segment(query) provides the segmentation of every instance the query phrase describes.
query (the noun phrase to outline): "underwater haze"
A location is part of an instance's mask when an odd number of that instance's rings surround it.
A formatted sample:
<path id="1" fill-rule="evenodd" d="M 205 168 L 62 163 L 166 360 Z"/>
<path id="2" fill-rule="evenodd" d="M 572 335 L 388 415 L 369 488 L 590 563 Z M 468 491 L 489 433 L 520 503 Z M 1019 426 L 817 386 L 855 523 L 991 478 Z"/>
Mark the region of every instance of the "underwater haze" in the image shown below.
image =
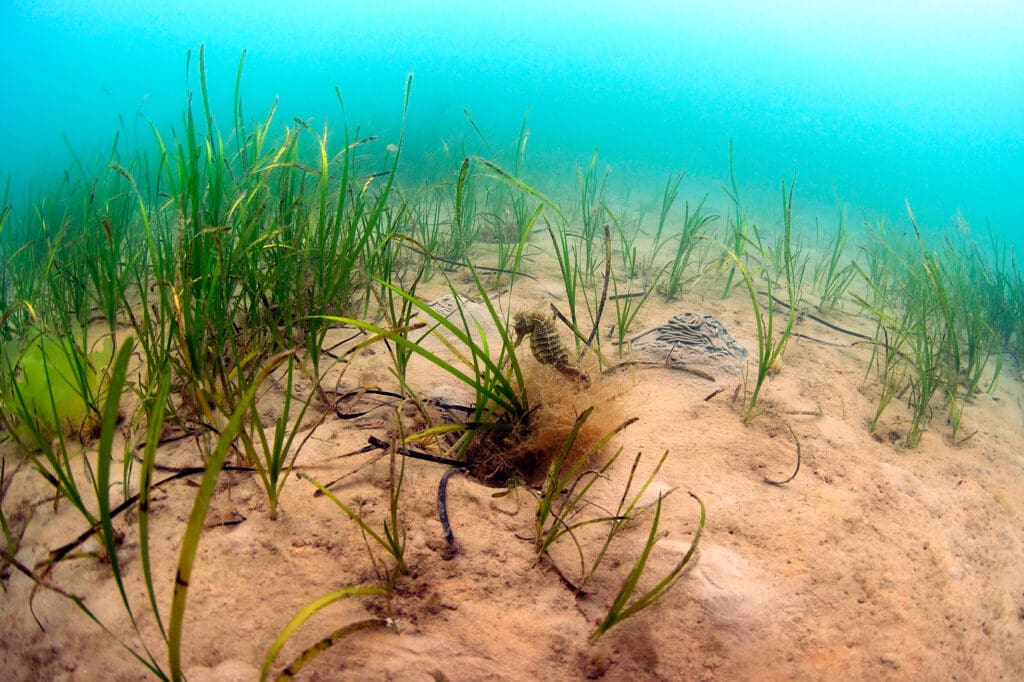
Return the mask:
<path id="1" fill-rule="evenodd" d="M 532 173 L 567 176 L 597 148 L 618 182 L 643 182 L 682 168 L 709 179 L 727 179 L 729 140 L 733 140 L 739 186 L 772 191 L 796 175 L 799 197 L 824 206 L 849 205 L 851 224 L 883 216 L 905 223 L 908 200 L 921 224 L 938 233 L 961 215 L 982 235 L 989 225 L 1010 242 L 1024 245 L 1019 200 L 1024 194 L 1024 4 L 1016 0 L 871 0 L 744 2 L 491 2 L 281 1 L 217 2 L 84 0 L 4 1 L 0 7 L 0 67 L 5 101 L 0 113 L 0 179 L 11 178 L 15 195 L 63 172 L 74 154 L 103 158 L 120 129 L 122 144 L 152 145 L 151 125 L 180 128 L 189 89 L 196 89 L 196 49 L 203 43 L 212 100 L 229 122 L 239 57 L 246 51 L 242 96 L 246 117 L 263 118 L 277 97 L 279 121 L 346 122 L 362 134 L 397 135 L 406 75 L 414 72 L 404 170 L 457 140 L 478 140 L 465 112 L 496 147 L 514 140 L 526 112 L 531 133 L 526 160 Z M 186 55 L 192 50 L 191 81 L 186 82 Z M 344 98 L 344 113 L 334 93 L 336 85 Z"/>

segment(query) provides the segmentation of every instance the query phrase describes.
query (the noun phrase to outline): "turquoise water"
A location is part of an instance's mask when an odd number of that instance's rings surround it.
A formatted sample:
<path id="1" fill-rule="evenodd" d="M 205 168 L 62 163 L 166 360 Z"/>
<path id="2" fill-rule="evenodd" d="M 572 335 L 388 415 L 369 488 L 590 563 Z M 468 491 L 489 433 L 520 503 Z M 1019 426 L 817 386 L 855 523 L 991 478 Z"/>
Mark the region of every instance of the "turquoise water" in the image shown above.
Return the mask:
<path id="1" fill-rule="evenodd" d="M 445 142 L 481 146 L 464 113 L 467 109 L 495 149 L 512 143 L 527 110 L 531 134 L 527 156 L 532 173 L 571 180 L 575 162 L 585 162 L 596 147 L 613 171 L 612 182 L 661 182 L 672 170 L 687 169 L 695 178 L 726 179 L 729 139 L 735 142 L 737 175 L 743 189 L 770 191 L 797 175 L 800 200 L 821 205 L 849 204 L 852 223 L 882 215 L 905 221 L 904 201 L 909 199 L 920 222 L 936 232 L 949 226 L 958 212 L 981 233 L 988 224 L 1011 241 L 1024 245 L 1018 201 L 1024 192 L 1024 4 L 1010 0 L 889 2 L 637 2 L 310 2 L 140 2 L 105 0 L 4 1 L 0 9 L 0 65 L 5 93 L 0 118 L 0 178 L 12 178 L 16 192 L 61 172 L 70 163 L 69 146 L 81 155 L 104 158 L 118 129 L 123 143 L 151 144 L 150 120 L 162 129 L 179 125 L 187 94 L 185 55 L 193 50 L 193 90 L 196 48 L 205 43 L 211 94 L 227 122 L 239 55 L 247 50 L 243 95 L 246 116 L 263 117 L 276 97 L 282 126 L 297 116 L 319 125 L 344 121 L 333 87 L 342 91 L 348 123 L 365 134 L 396 135 L 406 74 L 414 73 L 406 165 L 427 164 Z"/>

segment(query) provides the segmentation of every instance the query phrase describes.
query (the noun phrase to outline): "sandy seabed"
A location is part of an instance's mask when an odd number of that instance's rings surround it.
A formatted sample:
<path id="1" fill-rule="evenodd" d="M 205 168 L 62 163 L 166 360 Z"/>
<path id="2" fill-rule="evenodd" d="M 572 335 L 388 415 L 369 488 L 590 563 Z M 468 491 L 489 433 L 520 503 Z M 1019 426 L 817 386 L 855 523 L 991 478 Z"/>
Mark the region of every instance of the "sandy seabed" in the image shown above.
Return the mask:
<path id="1" fill-rule="evenodd" d="M 314 660 L 298 677 L 310 680 L 531 680 L 850 679 L 975 680 L 1024 679 L 1024 392 L 1016 370 L 1006 370 L 994 390 L 972 398 L 955 445 L 938 410 L 918 449 L 900 448 L 901 406 L 891 407 L 879 436 L 868 433 L 878 388 L 865 375 L 871 348 L 806 318 L 785 353 L 783 370 L 766 384 L 756 419 L 744 426 L 733 393 L 741 378 L 725 375 L 714 382 L 666 368 L 628 370 L 614 399 L 621 416 L 640 418 L 614 441 L 624 452 L 591 495 L 593 505 L 615 506 L 636 453 L 643 453 L 638 474 L 649 475 L 663 452 L 670 453 L 651 488 L 665 493 L 659 540 L 641 585 L 652 586 L 689 548 L 700 513 L 690 491 L 705 502 L 708 518 L 696 558 L 667 595 L 590 645 L 590 638 L 647 538 L 652 510 L 623 531 L 584 596 L 573 595 L 546 560 L 538 563 L 533 541 L 535 498 L 523 489 L 504 496 L 466 475 L 451 478 L 448 509 L 461 552 L 450 559 L 437 516 L 436 496 L 443 465 L 408 459 L 400 504 L 411 573 L 398 579 L 392 603 L 396 626 L 351 634 Z M 302 479 L 290 478 L 283 493 L 279 520 L 269 520 L 266 496 L 253 473 L 224 472 L 207 519 L 188 598 L 184 646 L 185 672 L 190 680 L 253 680 L 277 634 L 304 605 L 338 587 L 378 583 L 364 538 L 341 510 Z M 0 597 L 1 677 L 7 680 L 134 680 L 148 677 L 142 665 L 63 596 L 41 589 L 29 609 L 32 581 L 13 570 Z M 322 482 L 342 478 L 333 492 L 379 530 L 387 513 L 389 460 L 378 451 L 343 457 L 365 446 L 370 435 L 386 437 L 390 412 L 383 408 L 351 421 L 329 416 L 313 433 L 297 459 L 297 466 Z M 187 481 L 177 481 L 154 492 L 152 545 L 159 603 L 166 618 L 181 535 L 196 492 Z M 59 564 L 50 580 L 77 596 L 114 632 L 138 646 L 107 563 L 92 556 Z M 744 294 L 722 302 L 720 284 L 670 304 L 652 296 L 634 328 L 654 326 L 683 311 L 713 314 L 747 348 L 757 347 L 752 312 Z M 64 503 L 36 505 L 18 557 L 31 566 L 84 530 L 82 518 Z M 347 624 L 382 614 L 381 600 L 353 599 L 335 603 L 305 623 L 277 657 L 274 674 L 309 646 Z M 130 511 L 117 520 L 125 535 L 120 555 L 144 639 L 162 662 L 163 647 L 141 584 L 136 519 Z M 18 472 L 4 503 L 9 518 L 19 520 L 50 491 L 26 465 Z M 556 272 L 537 270 L 538 279 L 517 282 L 513 310 L 561 304 Z M 387 352 L 362 353 L 345 372 L 341 386 L 389 385 Z M 170 467 L 197 464 L 197 446 L 188 439 L 162 446 L 158 461 Z M 579 575 L 579 556 L 565 540 L 551 554 L 567 576 Z M 428 392 L 439 379 L 419 358 L 410 367 L 411 384 Z M 870 322 L 838 311 L 828 318 L 840 326 L 871 334 Z M 781 487 L 764 482 L 793 472 L 796 438 L 803 462 L 796 479 Z M 8 473 L 20 457 L 7 444 Z M 525 366 L 532 362 L 525 345 L 519 351 Z"/>

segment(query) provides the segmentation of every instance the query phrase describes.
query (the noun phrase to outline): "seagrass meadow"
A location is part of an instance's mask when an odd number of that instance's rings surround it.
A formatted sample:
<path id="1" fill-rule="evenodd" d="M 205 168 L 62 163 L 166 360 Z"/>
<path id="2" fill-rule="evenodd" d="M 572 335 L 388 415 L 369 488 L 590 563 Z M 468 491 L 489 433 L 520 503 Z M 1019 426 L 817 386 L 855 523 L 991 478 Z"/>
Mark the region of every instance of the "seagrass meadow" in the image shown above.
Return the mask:
<path id="1" fill-rule="evenodd" d="M 334 88 L 337 115 L 326 124 L 243 99 L 247 53 L 240 53 L 231 93 L 215 92 L 202 46 L 186 56 L 186 95 L 177 124 L 145 121 L 143 139 L 122 128 L 101 157 L 83 156 L 26 195 L 8 182 L 0 201 L 0 528 L 0 627 L 4 679 L 448 679 L 1010 679 L 1024 676 L 1024 376 L 1024 279 L 1012 242 L 988 225 L 924 223 L 911 203 L 884 219 L 803 199 L 800 177 L 754 185 L 742 177 L 742 144 L 721 149 L 727 171 L 718 182 L 675 172 L 642 182 L 598 152 L 562 160 L 563 175 L 532 161 L 530 115 L 510 130 L 490 130 L 465 109 L 461 134 L 426 150 L 415 145 L 416 75 L 385 89 L 401 124 L 380 132 L 348 118 L 343 90 Z"/>

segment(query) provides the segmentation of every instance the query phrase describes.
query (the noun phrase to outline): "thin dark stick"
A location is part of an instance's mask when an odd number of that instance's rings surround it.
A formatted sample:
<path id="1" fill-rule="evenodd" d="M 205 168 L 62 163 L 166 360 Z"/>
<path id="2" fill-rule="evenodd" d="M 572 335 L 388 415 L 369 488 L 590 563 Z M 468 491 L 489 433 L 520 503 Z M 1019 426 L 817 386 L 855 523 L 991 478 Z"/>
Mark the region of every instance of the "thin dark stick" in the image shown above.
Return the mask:
<path id="1" fill-rule="evenodd" d="M 334 479 L 323 486 L 325 490 L 332 490 L 340 483 L 360 472 L 365 468 L 374 464 L 385 455 L 380 454 L 364 464 Z M 359 450 L 337 456 L 337 458 L 341 458 L 372 451 L 380 449 L 373 445 L 368 445 Z M 314 497 L 319 497 L 326 494 L 318 488 L 313 494 Z"/>
<path id="2" fill-rule="evenodd" d="M 725 387 L 720 387 L 703 398 L 703 402 L 707 402 L 725 390 Z"/>
<path id="3" fill-rule="evenodd" d="M 464 469 L 469 467 L 469 463 L 464 461 L 439 456 L 423 451 L 407 448 L 402 448 L 398 454 L 412 458 L 439 464 L 445 464 L 451 467 Z M 387 450 L 391 447 L 390 444 L 372 435 L 368 437 L 368 441 L 374 448 Z"/>
<path id="4" fill-rule="evenodd" d="M 600 351 L 598 347 L 590 346 L 588 340 L 582 334 L 561 312 L 553 303 L 549 305 L 556 318 L 561 321 L 573 332 L 574 336 L 586 345 L 586 348 L 595 353 L 602 365 L 610 364 Z M 609 371 L 605 369 L 605 374 Z M 595 324 L 595 329 L 597 328 Z"/>
<path id="5" fill-rule="evenodd" d="M 604 226 L 606 256 L 604 280 L 601 297 L 591 333 L 585 342 L 588 347 L 591 345 L 598 331 L 600 322 L 608 296 L 608 290 L 611 272 L 612 253 L 610 239 L 610 226 L 606 222 Z"/>
<path id="6" fill-rule="evenodd" d="M 623 300 L 637 298 L 644 298 L 647 294 L 647 289 L 642 290 L 644 291 L 625 293 L 613 295 L 607 298 L 612 301 L 619 300 Z"/>
<path id="7" fill-rule="evenodd" d="M 979 433 L 979 429 L 975 429 L 974 431 L 954 443 L 954 447 L 959 447 L 978 433 Z"/>
<path id="8" fill-rule="evenodd" d="M 805 312 L 804 316 L 826 327 L 843 334 L 870 341 L 875 341 L 872 337 L 850 330 L 842 328 L 810 313 Z M 791 307 L 788 303 L 779 299 L 773 295 L 769 295 L 767 292 L 759 291 L 758 293 L 763 296 L 769 297 L 774 303 L 787 309 Z"/>
<path id="9" fill-rule="evenodd" d="M 363 387 L 340 395 L 334 403 L 335 412 L 338 418 L 344 420 L 348 420 L 358 418 L 366 415 L 375 410 L 390 406 L 394 403 L 382 402 L 365 410 L 352 412 L 341 412 L 341 404 L 354 398 L 359 398 L 365 395 L 374 395 L 402 400 L 403 396 L 399 393 Z"/>
<path id="10" fill-rule="evenodd" d="M 804 339 L 812 342 L 835 347 L 848 348 L 863 342 L 853 342 L 850 344 L 827 341 L 814 337 L 800 333 L 792 332 L 791 337 Z"/>
<path id="11" fill-rule="evenodd" d="M 639 360 L 625 360 L 604 370 L 602 374 L 606 376 L 631 366 L 632 367 L 665 368 L 685 372 L 711 382 L 717 381 L 715 377 L 710 374 L 699 369 L 690 367 L 673 365 L 666 362 L 659 362 Z"/>
<path id="12" fill-rule="evenodd" d="M 355 334 L 338 342 L 327 348 L 324 348 L 320 351 L 333 359 L 340 359 L 340 356 L 333 351 L 343 345 L 350 342 L 363 335 L 363 331 L 357 331 Z"/>
<path id="13" fill-rule="evenodd" d="M 49 558 L 40 563 L 44 565 L 52 565 L 57 563 L 91 536 L 101 530 L 102 524 L 98 523 L 82 533 L 74 540 L 50 552 Z M 158 488 L 172 481 L 189 476 L 205 473 L 206 467 L 191 467 L 178 470 L 173 474 L 151 485 L 150 490 Z M 114 518 L 133 506 L 138 502 L 140 495 L 136 494 L 121 503 L 110 511 L 110 519 Z M 241 467 L 225 466 L 222 470 L 253 471 L 252 467 Z M 168 468 L 163 470 L 173 470 Z"/>
<path id="14" fill-rule="evenodd" d="M 562 312 L 551 302 L 550 307 L 554 315 L 570 329 L 577 338 L 585 344 L 589 345 L 589 341 L 582 334 Z"/>

